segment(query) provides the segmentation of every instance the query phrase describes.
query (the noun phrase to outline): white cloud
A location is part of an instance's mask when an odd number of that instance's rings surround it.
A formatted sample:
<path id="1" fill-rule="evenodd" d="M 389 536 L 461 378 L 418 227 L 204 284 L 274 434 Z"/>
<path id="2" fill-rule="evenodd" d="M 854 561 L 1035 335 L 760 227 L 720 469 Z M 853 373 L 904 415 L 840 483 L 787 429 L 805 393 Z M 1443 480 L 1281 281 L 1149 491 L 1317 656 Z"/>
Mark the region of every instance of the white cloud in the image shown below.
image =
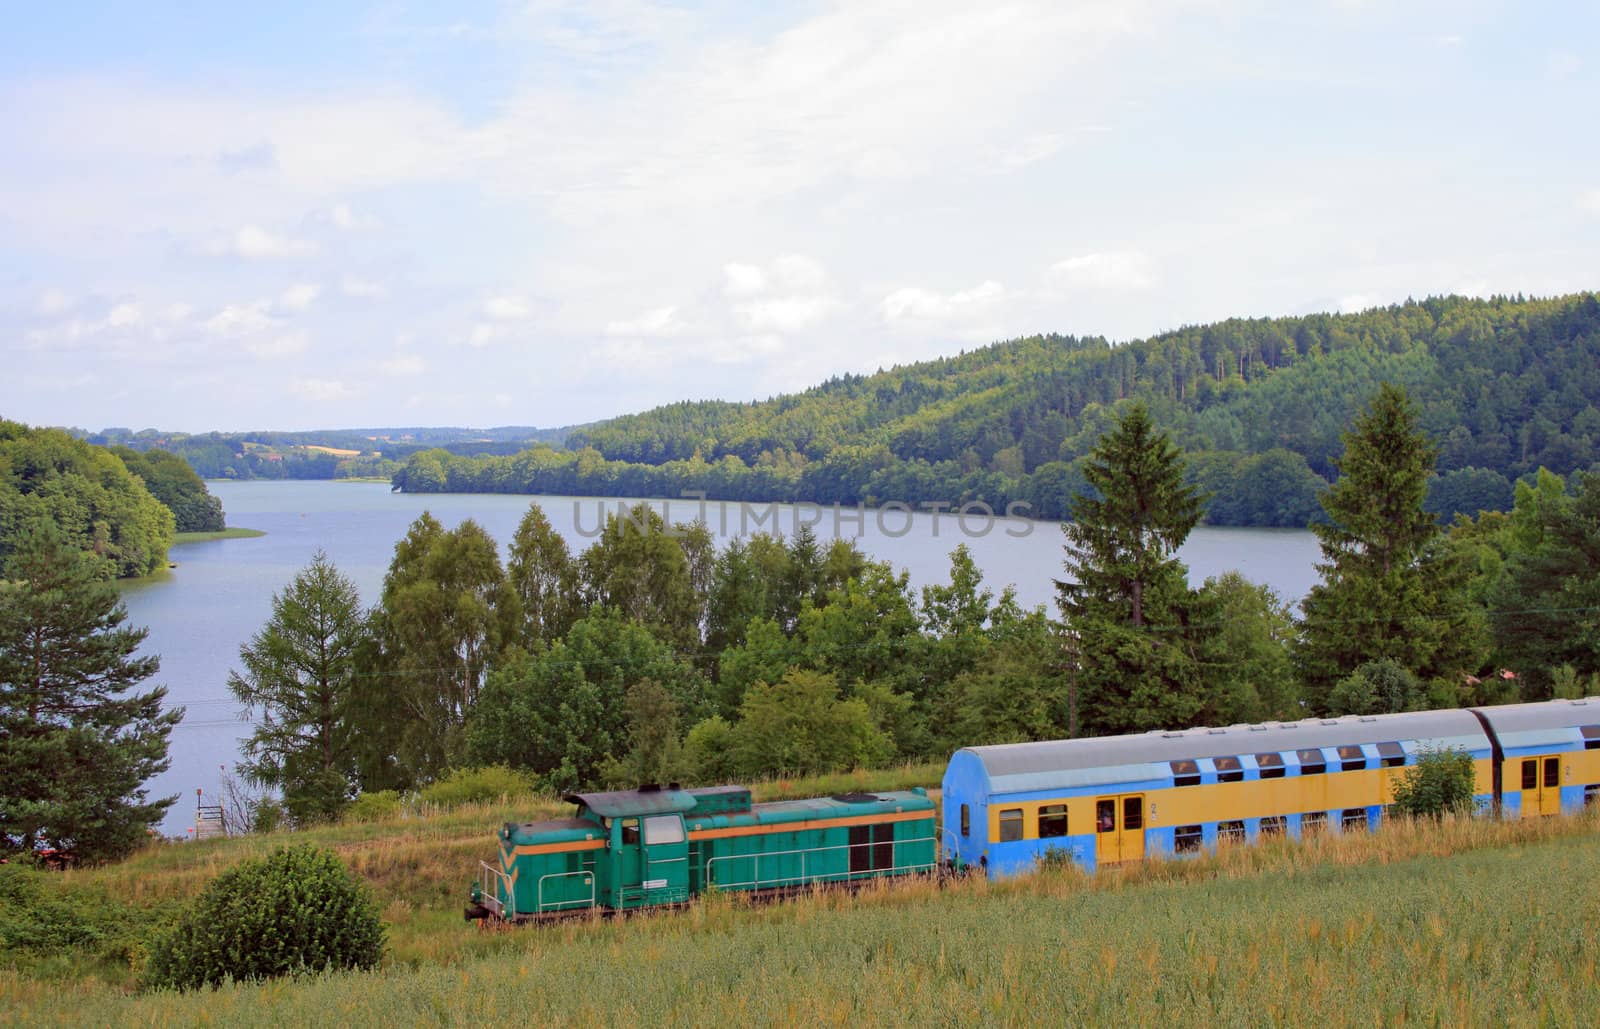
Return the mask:
<path id="1" fill-rule="evenodd" d="M 840 303 L 829 296 L 799 296 L 757 301 L 741 305 L 736 309 L 751 329 L 788 333 L 796 332 L 824 319 L 840 309 Z"/>
<path id="2" fill-rule="evenodd" d="M 122 303 L 113 307 L 107 315 L 105 321 L 106 326 L 113 329 L 124 328 L 137 324 L 142 321 L 142 311 L 140 305 L 133 303 Z"/>
<path id="3" fill-rule="evenodd" d="M 244 225 L 234 235 L 230 244 L 221 249 L 225 252 L 246 259 L 281 259 L 311 256 L 317 252 L 317 246 L 312 242 L 273 233 L 256 225 Z"/>
<path id="4" fill-rule="evenodd" d="M 999 163 L 1002 170 L 1012 171 L 1051 157 L 1062 150 L 1066 144 L 1065 137 L 1055 133 L 1041 133 L 1030 136 L 1001 154 Z"/>
<path id="5" fill-rule="evenodd" d="M 297 378 L 290 381 L 289 388 L 292 393 L 313 401 L 324 402 L 343 400 L 351 398 L 354 394 L 341 380 L 314 378 Z"/>
<path id="6" fill-rule="evenodd" d="M 1586 191 L 1578 198 L 1578 208 L 1589 215 L 1600 216 L 1600 187 Z"/>
<path id="7" fill-rule="evenodd" d="M 266 359 L 281 359 L 296 356 L 304 353 L 310 343 L 308 337 L 303 331 L 277 336 L 273 338 L 253 341 L 245 345 L 249 351 L 259 357 Z"/>
<path id="8" fill-rule="evenodd" d="M 1007 298 L 1007 292 L 1000 282 L 988 280 L 971 289 L 942 293 L 914 287 L 901 288 L 890 293 L 880 302 L 883 321 L 893 325 L 906 325 L 916 323 L 940 323 L 967 322 L 991 316 Z"/>
<path id="9" fill-rule="evenodd" d="M 813 293 L 823 288 L 826 282 L 826 275 L 821 265 L 813 259 L 800 255 L 793 254 L 778 257 L 772 266 L 772 278 L 779 289 L 797 293 Z"/>
<path id="10" fill-rule="evenodd" d="M 237 337 L 265 331 L 277 325 L 277 321 L 268 312 L 265 300 L 247 304 L 235 304 L 227 305 L 203 323 L 203 328 L 213 335 L 225 337 Z"/>
<path id="11" fill-rule="evenodd" d="M 1560 49 L 1550 52 L 1547 56 L 1545 64 L 1545 74 L 1552 79 L 1566 79 L 1575 75 L 1582 69 L 1583 61 L 1577 54 L 1569 50 Z"/>
<path id="12" fill-rule="evenodd" d="M 1345 314 L 1356 313 L 1378 306 L 1379 302 L 1373 294 L 1352 294 L 1341 297 L 1337 302 L 1338 311 Z"/>
<path id="13" fill-rule="evenodd" d="M 487 346 L 494 342 L 498 334 L 494 326 L 484 323 L 475 324 L 464 342 L 469 346 L 479 348 Z"/>
<path id="14" fill-rule="evenodd" d="M 306 310 L 321 293 L 321 286 L 313 283 L 298 283 L 285 290 L 279 299 L 279 305 L 287 310 L 298 311 Z"/>
<path id="15" fill-rule="evenodd" d="M 758 266 L 739 263 L 724 264 L 724 293 L 731 297 L 747 297 L 761 293 L 766 287 L 766 276 Z"/>
<path id="16" fill-rule="evenodd" d="M 418 355 L 410 354 L 401 354 L 379 363 L 379 368 L 384 374 L 398 377 L 419 375 L 427 370 L 427 362 Z"/>
<path id="17" fill-rule="evenodd" d="M 610 336 L 635 337 L 667 337 L 679 334 L 686 328 L 685 323 L 677 317 L 677 308 L 673 306 L 666 306 L 646 312 L 632 319 L 616 320 L 607 323 L 604 332 Z"/>
<path id="18" fill-rule="evenodd" d="M 347 204 L 340 203 L 333 206 L 329 211 L 327 217 L 334 227 L 344 232 L 368 231 L 380 228 L 381 224 L 374 218 L 357 213 Z"/>
<path id="19" fill-rule="evenodd" d="M 483 313 L 490 318 L 505 321 L 514 321 L 525 320 L 532 317 L 533 311 L 527 300 L 517 296 L 508 295 L 491 298 L 483 304 Z"/>
<path id="20" fill-rule="evenodd" d="M 169 305 L 165 310 L 164 315 L 167 320 L 174 323 L 187 321 L 195 311 L 193 305 L 183 302 L 176 302 Z"/>
<path id="21" fill-rule="evenodd" d="M 72 307 L 72 299 L 64 292 L 58 289 L 51 288 L 43 291 L 38 297 L 35 304 L 35 312 L 40 315 L 48 317 L 64 313 Z"/>
<path id="22" fill-rule="evenodd" d="M 341 284 L 341 291 L 347 296 L 358 298 L 374 298 L 383 297 L 387 291 L 385 286 L 381 283 L 374 281 L 351 277 L 346 277 Z"/>
<path id="23" fill-rule="evenodd" d="M 1130 290 L 1147 289 L 1155 284 L 1157 278 L 1154 262 L 1141 251 L 1112 251 L 1091 253 L 1067 258 L 1051 266 L 1051 275 L 1057 281 L 1073 288 L 1116 290 Z"/>

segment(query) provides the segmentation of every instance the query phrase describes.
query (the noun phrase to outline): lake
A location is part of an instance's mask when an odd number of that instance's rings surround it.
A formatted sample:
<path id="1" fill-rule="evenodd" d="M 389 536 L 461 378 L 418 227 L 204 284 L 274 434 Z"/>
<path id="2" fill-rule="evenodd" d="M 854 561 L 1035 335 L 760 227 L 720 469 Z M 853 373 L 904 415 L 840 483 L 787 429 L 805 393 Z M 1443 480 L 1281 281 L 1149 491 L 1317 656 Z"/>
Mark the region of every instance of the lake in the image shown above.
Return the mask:
<path id="1" fill-rule="evenodd" d="M 320 549 L 356 584 L 366 605 L 376 602 L 395 544 L 424 509 L 449 528 L 472 517 L 506 548 L 529 503 L 538 503 L 576 552 L 589 544 L 606 514 L 634 501 L 526 496 L 392 493 L 384 482 L 211 482 L 210 489 L 223 503 L 229 525 L 264 530 L 264 537 L 183 544 L 170 552 L 177 568 L 152 579 L 123 585 L 131 625 L 149 627 L 145 652 L 161 655 L 162 667 L 155 681 L 169 688 L 168 704 L 186 707 L 186 718 L 171 734 L 171 768 L 150 783 L 151 796 L 181 795 L 161 827 L 169 835 L 184 835 L 193 823 L 195 789 L 203 789 L 210 803 L 225 769 L 231 771 L 249 727 L 226 687 L 227 674 L 238 665 L 238 650 L 270 617 L 271 600 Z M 1006 520 L 969 507 L 965 514 L 780 505 L 698 504 L 693 500 L 668 501 L 667 515 L 680 523 L 702 515 L 720 542 L 751 531 L 792 531 L 797 523 L 811 524 L 822 541 L 841 535 L 855 538 L 864 553 L 908 572 L 913 588 L 948 580 L 950 550 L 965 542 L 994 592 L 1013 584 L 1023 605 L 1054 604 L 1053 578 L 1061 573 L 1062 539 L 1057 523 Z M 1180 552 L 1195 583 L 1230 569 L 1271 587 L 1287 600 L 1299 601 L 1316 580 L 1317 545 L 1313 534 L 1303 530 L 1199 528 Z"/>

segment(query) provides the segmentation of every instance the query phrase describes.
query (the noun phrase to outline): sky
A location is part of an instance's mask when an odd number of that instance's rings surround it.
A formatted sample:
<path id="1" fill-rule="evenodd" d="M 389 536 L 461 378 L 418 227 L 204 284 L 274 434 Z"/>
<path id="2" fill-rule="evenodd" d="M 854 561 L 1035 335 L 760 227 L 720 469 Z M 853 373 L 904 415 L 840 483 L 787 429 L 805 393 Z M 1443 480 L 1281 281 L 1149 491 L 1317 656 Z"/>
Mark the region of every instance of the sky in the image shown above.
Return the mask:
<path id="1" fill-rule="evenodd" d="M 1129 339 L 1219 318 L 1362 309 L 1430 295 L 1555 294 L 1600 287 L 1600 4 L 1576 1 L 1144 0 L 659 4 L 630 0 L 561 3 L 83 4 L 10 4 L 0 42 L 0 416 L 38 425 L 213 430 L 578 424 L 688 398 L 747 400 L 1037 332 Z"/>

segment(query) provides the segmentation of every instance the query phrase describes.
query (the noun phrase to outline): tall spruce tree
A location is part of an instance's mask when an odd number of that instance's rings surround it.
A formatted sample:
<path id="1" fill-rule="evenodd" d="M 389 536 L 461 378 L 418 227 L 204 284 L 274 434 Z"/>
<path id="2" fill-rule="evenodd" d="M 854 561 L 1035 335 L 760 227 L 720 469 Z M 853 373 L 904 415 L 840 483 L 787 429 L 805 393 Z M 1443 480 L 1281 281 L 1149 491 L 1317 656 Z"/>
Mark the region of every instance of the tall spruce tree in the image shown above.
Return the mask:
<path id="1" fill-rule="evenodd" d="M 1343 713 L 1334 696 L 1334 687 L 1365 665 L 1389 661 L 1433 688 L 1409 706 L 1459 703 L 1459 687 L 1485 660 L 1486 636 L 1482 612 L 1472 606 L 1466 593 L 1470 574 L 1459 551 L 1446 543 L 1433 515 L 1422 507 L 1436 452 L 1419 427 L 1413 406 L 1403 389 L 1385 382 L 1367 410 L 1343 436 L 1344 453 L 1336 462 L 1341 478 L 1323 494 L 1322 503 L 1331 523 L 1313 525 L 1325 560 L 1317 566 L 1323 577 L 1303 603 L 1304 618 L 1295 656 L 1308 704 L 1318 713 Z"/>
<path id="2" fill-rule="evenodd" d="M 351 708 L 359 669 L 358 658 L 370 634 L 355 585 L 320 552 L 273 600 L 269 622 L 238 651 L 243 671 L 230 673 L 227 686 L 238 700 L 259 712 L 252 735 L 245 741 L 240 772 L 252 782 L 282 788 L 285 805 L 298 822 L 333 818 L 356 791 L 357 769 L 356 725 Z"/>
<path id="3" fill-rule="evenodd" d="M 1097 443 L 1083 471 L 1098 496 L 1077 495 L 1072 502 L 1072 520 L 1063 524 L 1068 580 L 1057 580 L 1058 602 L 1070 643 L 1069 687 L 1076 693 L 1077 728 L 1086 733 L 1110 733 L 1189 725 L 1204 706 L 1200 653 L 1207 630 L 1199 596 L 1187 586 L 1187 569 L 1175 554 L 1201 517 L 1205 498 L 1184 480 L 1185 460 L 1169 436 L 1155 427 L 1143 405 L 1132 405 Z"/>
<path id="4" fill-rule="evenodd" d="M 113 563 L 75 548 L 52 523 L 40 520 L 26 525 L 0 570 L 0 850 L 31 852 L 41 845 L 72 852 L 80 861 L 96 861 L 118 857 L 137 847 L 177 797 L 149 800 L 143 784 L 168 766 L 168 737 L 183 710 L 162 711 L 165 688 L 128 692 L 159 670 L 158 657 L 134 657 L 147 631 L 123 626 L 127 613 L 110 581 Z"/>

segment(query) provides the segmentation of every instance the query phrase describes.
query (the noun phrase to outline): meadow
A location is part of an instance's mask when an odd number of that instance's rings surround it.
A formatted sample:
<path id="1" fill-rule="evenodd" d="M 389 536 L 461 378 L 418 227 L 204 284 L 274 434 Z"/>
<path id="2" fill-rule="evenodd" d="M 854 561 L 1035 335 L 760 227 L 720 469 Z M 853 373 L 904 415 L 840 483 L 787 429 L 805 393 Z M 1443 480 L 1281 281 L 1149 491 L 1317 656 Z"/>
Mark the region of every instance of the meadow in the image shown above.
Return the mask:
<path id="1" fill-rule="evenodd" d="M 16 962 L 0 974 L 0 1015 L 13 1024 L 399 1024 L 454 1025 L 514 1017 L 523 1024 L 661 1023 L 1022 1024 L 1038 1022 L 1280 1024 L 1580 1024 L 1599 1006 L 1600 826 L 1593 816 L 1504 823 L 1480 820 L 1392 824 L 1377 834 L 1332 835 L 1304 844 L 1286 841 L 1086 876 L 1071 868 L 1050 868 L 1011 882 L 903 883 L 758 907 L 720 895 L 682 911 L 509 930 L 484 930 L 459 919 L 469 868 L 493 850 L 485 830 L 507 813 L 494 804 L 298 833 L 337 850 L 379 892 L 391 930 L 390 958 L 378 972 L 234 986 L 196 994 L 137 994 L 130 973 L 139 951 Z M 223 866 L 282 841 L 272 835 L 153 848 L 120 865 L 53 877 L 54 898 L 146 920 L 171 911 Z M 841 784 L 769 783 L 765 796 L 834 790 Z M 520 819 L 554 812 L 559 803 L 545 797 L 549 812 L 511 803 Z M 855 775 L 849 785 L 890 788 Z"/>

